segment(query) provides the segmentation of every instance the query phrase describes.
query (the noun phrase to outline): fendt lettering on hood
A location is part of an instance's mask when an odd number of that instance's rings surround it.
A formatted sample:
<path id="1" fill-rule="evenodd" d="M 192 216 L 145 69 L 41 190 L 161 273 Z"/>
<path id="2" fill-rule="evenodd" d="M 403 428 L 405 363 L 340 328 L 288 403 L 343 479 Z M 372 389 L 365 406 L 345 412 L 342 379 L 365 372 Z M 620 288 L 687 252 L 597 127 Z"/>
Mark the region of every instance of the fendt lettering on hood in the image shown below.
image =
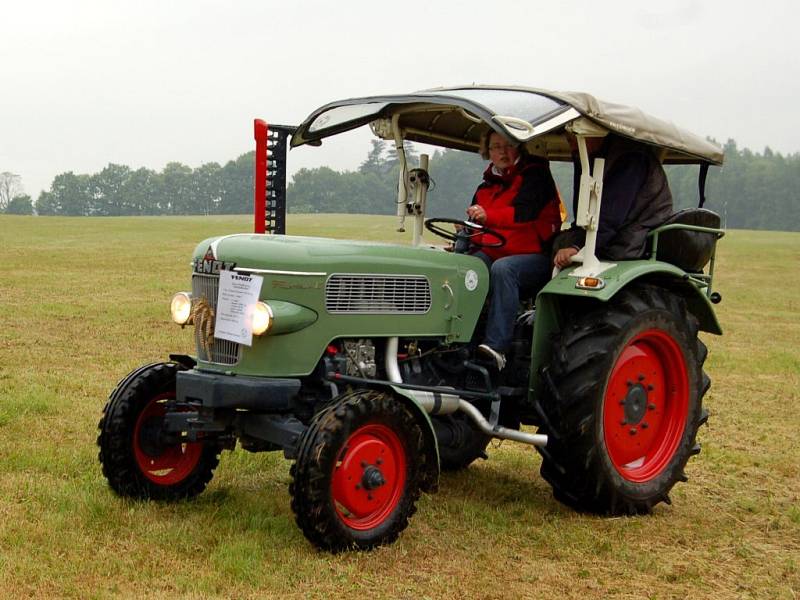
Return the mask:
<path id="1" fill-rule="evenodd" d="M 220 270 L 233 270 L 236 265 L 236 262 L 229 262 L 218 260 L 216 258 L 212 246 L 210 246 L 203 258 L 198 258 L 193 261 L 193 269 L 195 273 L 210 274 L 219 275 Z"/>

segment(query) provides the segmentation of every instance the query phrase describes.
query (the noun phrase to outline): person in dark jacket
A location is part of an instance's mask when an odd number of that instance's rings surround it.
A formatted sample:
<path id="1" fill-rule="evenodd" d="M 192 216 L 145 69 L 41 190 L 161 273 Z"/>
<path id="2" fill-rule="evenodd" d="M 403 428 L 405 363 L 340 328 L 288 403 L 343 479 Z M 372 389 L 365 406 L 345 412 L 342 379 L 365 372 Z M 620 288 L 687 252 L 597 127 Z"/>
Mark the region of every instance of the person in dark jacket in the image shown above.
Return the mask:
<path id="1" fill-rule="evenodd" d="M 512 339 L 514 322 L 519 305 L 521 288 L 535 296 L 550 276 L 549 250 L 552 239 L 561 226 L 560 200 L 547 161 L 529 156 L 522 147 L 493 132 L 482 142 L 481 155 L 491 160 L 473 197 L 472 203 L 466 211 L 469 220 L 494 230 L 506 237 L 506 244 L 496 248 L 484 248 L 474 254 L 484 260 L 490 270 L 491 294 L 485 341 L 479 345 L 479 351 L 493 359 L 500 371 L 505 365 L 505 352 L 509 349 Z M 492 242 L 487 235 L 485 242 Z"/>
<path id="2" fill-rule="evenodd" d="M 663 167 L 651 148 L 645 144 L 610 134 L 594 149 L 587 143 L 591 161 L 597 157 L 605 158 L 602 195 L 598 230 L 596 242 L 596 254 L 599 258 L 613 261 L 642 258 L 646 251 L 646 238 L 649 231 L 663 223 L 673 212 L 672 197 Z M 574 226 L 561 234 L 554 241 L 554 265 L 560 268 L 568 267 L 572 258 L 585 243 L 585 230 Z M 579 163 L 576 163 L 573 203 L 573 213 L 577 212 L 578 194 L 580 175 Z"/>

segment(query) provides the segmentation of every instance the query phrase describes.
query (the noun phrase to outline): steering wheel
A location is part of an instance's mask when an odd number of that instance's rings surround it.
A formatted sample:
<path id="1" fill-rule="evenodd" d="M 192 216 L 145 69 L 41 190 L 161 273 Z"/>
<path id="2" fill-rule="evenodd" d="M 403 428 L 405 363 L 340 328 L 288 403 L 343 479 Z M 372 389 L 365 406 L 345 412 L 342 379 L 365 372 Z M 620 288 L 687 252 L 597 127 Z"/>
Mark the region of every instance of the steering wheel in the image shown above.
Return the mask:
<path id="1" fill-rule="evenodd" d="M 464 253 L 470 245 L 479 248 L 496 248 L 506 245 L 506 238 L 501 234 L 483 225 L 471 221 L 447 218 L 430 218 L 425 221 L 425 227 L 433 233 L 455 244 L 454 251 L 458 253 Z M 495 241 L 486 242 L 483 237 L 479 242 L 476 237 L 487 235 Z M 461 227 L 454 227 L 454 232 L 441 226 L 447 224 Z"/>

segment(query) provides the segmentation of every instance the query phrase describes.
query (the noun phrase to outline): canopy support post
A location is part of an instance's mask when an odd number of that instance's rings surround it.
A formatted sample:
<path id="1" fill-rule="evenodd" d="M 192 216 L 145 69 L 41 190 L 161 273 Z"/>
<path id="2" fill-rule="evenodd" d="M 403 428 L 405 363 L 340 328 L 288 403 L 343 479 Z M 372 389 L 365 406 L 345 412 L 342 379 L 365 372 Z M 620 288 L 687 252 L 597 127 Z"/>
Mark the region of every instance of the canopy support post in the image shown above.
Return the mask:
<path id="1" fill-rule="evenodd" d="M 593 167 L 591 171 L 585 134 L 576 134 L 581 168 L 581 172 L 577 214 L 575 216 L 576 224 L 584 228 L 586 232 L 584 246 L 577 257 L 583 264 L 571 274 L 578 277 L 593 276 L 602 271 L 601 264 L 596 255 L 596 239 L 599 226 L 600 210 L 602 198 L 603 177 L 605 158 L 595 158 Z"/>
<path id="2" fill-rule="evenodd" d="M 395 114 L 392 118 L 392 131 L 400 167 L 398 182 L 397 213 L 398 219 L 398 232 L 404 232 L 405 217 L 408 211 L 408 201 L 407 178 L 408 171 L 403 138 L 402 131 L 399 126 L 399 114 Z"/>

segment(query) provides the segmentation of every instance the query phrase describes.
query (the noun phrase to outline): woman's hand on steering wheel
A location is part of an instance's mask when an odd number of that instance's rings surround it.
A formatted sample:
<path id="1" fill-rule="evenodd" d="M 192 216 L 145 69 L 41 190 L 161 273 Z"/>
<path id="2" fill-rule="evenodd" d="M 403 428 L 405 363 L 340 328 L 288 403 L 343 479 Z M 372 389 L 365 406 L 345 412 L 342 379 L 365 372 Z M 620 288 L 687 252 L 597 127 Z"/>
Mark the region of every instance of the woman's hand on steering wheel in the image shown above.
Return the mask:
<path id="1" fill-rule="evenodd" d="M 485 209 L 481 206 L 477 204 L 473 204 L 467 208 L 466 212 L 468 217 L 470 221 L 483 225 L 486 223 L 487 215 Z"/>
<path id="2" fill-rule="evenodd" d="M 503 246 L 506 242 L 505 236 L 479 223 L 471 221 L 447 218 L 430 218 L 425 221 L 425 227 L 433 233 L 451 242 L 467 241 L 473 246 L 479 248 L 494 248 Z M 454 225 L 455 232 L 443 227 L 444 224 Z M 486 235 L 491 239 L 488 243 L 486 240 Z M 479 240 L 477 236 L 481 236 Z"/>

